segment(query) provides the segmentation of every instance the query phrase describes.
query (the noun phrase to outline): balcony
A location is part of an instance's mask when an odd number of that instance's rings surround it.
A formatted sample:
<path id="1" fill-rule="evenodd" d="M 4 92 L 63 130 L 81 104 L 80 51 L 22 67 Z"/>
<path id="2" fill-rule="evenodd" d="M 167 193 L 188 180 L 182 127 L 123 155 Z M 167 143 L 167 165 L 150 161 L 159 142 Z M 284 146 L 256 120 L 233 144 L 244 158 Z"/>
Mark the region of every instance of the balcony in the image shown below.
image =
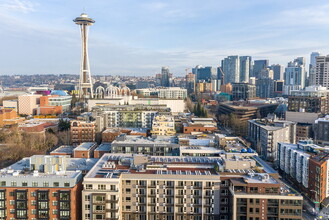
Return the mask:
<path id="1" fill-rule="evenodd" d="M 106 208 L 106 212 L 117 212 L 118 211 L 118 207 L 109 207 L 111 208 Z"/>
<path id="2" fill-rule="evenodd" d="M 119 199 L 117 198 L 115 199 L 110 199 L 106 200 L 106 203 L 114 203 L 118 202 Z"/>

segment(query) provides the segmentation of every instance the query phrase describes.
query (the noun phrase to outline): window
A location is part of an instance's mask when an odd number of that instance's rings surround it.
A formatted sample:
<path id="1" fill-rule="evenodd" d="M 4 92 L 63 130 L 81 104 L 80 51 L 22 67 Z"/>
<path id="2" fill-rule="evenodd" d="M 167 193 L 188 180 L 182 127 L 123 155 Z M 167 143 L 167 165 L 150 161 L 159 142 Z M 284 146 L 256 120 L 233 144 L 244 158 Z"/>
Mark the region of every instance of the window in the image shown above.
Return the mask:
<path id="1" fill-rule="evenodd" d="M 85 206 L 85 210 L 88 210 L 86 211 L 90 210 L 90 204 L 86 204 Z"/>
<path id="2" fill-rule="evenodd" d="M 18 218 L 26 218 L 27 216 L 27 210 L 17 210 L 16 215 Z"/>
<path id="3" fill-rule="evenodd" d="M 91 190 L 89 189 L 93 189 L 93 185 L 91 184 L 87 184 L 86 183 L 85 188 Z"/>
<path id="4" fill-rule="evenodd" d="M 105 196 L 99 195 L 98 195 L 94 197 L 94 200 L 98 202 L 104 202 L 105 200 Z"/>
<path id="5" fill-rule="evenodd" d="M 53 187 L 59 187 L 59 182 L 53 182 Z"/>
<path id="6" fill-rule="evenodd" d="M 1 181 L 0 184 L 0 186 L 6 186 L 6 181 Z"/>
<path id="7" fill-rule="evenodd" d="M 28 183 L 25 181 L 23 181 L 22 184 L 23 188 L 25 186 L 28 186 Z"/>
<path id="8" fill-rule="evenodd" d="M 38 187 L 38 182 L 32 182 L 32 187 Z"/>
<path id="9" fill-rule="evenodd" d="M 98 186 L 98 190 L 106 190 L 106 185 L 103 184 L 99 184 Z"/>
<path id="10" fill-rule="evenodd" d="M 17 201 L 16 206 L 17 209 L 26 209 L 27 207 L 26 201 Z"/>
<path id="11" fill-rule="evenodd" d="M 39 218 L 48 218 L 48 213 L 49 215 L 48 210 L 39 210 L 38 213 Z"/>
<path id="12" fill-rule="evenodd" d="M 60 202 L 60 209 L 69 210 L 70 208 L 70 203 L 68 202 Z"/>
<path id="13" fill-rule="evenodd" d="M 38 200 L 48 200 L 48 191 L 39 191 L 38 194 Z"/>
<path id="14" fill-rule="evenodd" d="M 5 191 L 0 191 L 0 200 L 4 200 L 5 198 Z"/>
<path id="15" fill-rule="evenodd" d="M 57 209 L 53 209 L 52 213 L 55 215 L 59 214 L 58 213 L 58 210 Z"/>
<path id="16" fill-rule="evenodd" d="M 59 200 L 63 201 L 67 201 L 70 200 L 70 193 L 68 192 L 60 192 L 59 195 Z"/>
<path id="17" fill-rule="evenodd" d="M 90 196 L 89 195 L 85 195 L 85 201 L 90 201 Z"/>
<path id="18" fill-rule="evenodd" d="M 19 200 L 26 200 L 26 193 L 24 190 L 23 192 L 19 191 L 16 193 L 16 198 Z"/>
<path id="19" fill-rule="evenodd" d="M 48 209 L 48 202 L 38 202 L 38 209 Z"/>
<path id="20" fill-rule="evenodd" d="M 11 184 L 11 186 L 15 186 L 13 187 L 17 186 L 17 182 L 16 181 L 12 181 Z"/>
<path id="21" fill-rule="evenodd" d="M 52 195 L 53 197 L 57 197 L 58 195 L 58 193 L 57 192 L 53 192 Z"/>
<path id="22" fill-rule="evenodd" d="M 49 187 L 49 182 L 43 182 L 43 187 Z"/>
<path id="23" fill-rule="evenodd" d="M 58 202 L 57 201 L 53 201 L 52 204 L 53 206 L 57 206 L 58 204 Z"/>
<path id="24" fill-rule="evenodd" d="M 10 202 L 10 205 L 14 205 L 15 204 L 15 200 L 10 200 L 9 204 Z"/>
<path id="25" fill-rule="evenodd" d="M 70 211 L 60 211 L 60 218 L 69 218 L 70 216 Z"/>
<path id="26" fill-rule="evenodd" d="M 69 182 L 65 182 L 64 185 L 64 187 L 70 187 L 70 183 Z"/>

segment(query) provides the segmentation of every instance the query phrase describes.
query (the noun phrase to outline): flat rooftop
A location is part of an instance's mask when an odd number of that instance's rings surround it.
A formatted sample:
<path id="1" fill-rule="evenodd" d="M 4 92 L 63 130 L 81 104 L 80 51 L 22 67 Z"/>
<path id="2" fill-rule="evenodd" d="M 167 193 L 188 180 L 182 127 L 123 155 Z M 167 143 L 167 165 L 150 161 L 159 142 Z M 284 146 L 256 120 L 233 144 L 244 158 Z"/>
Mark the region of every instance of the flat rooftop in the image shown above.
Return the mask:
<path id="1" fill-rule="evenodd" d="M 114 144 L 143 144 L 147 145 L 160 144 L 176 144 L 177 142 L 177 138 L 174 136 L 157 136 L 156 138 L 148 137 L 144 137 L 140 135 L 126 135 L 124 140 L 117 139 L 112 142 L 112 146 Z"/>
<path id="2" fill-rule="evenodd" d="M 24 180 L 37 179 L 42 178 L 44 181 L 46 177 L 47 178 L 58 179 L 58 178 L 63 179 L 74 179 L 81 175 L 81 170 L 77 169 L 68 169 L 64 171 L 57 171 L 50 173 L 44 173 L 36 171 L 30 170 L 30 159 L 31 158 L 27 157 L 6 168 L 0 170 L 0 180 L 10 180 L 14 178 L 15 179 L 26 179 Z M 72 158 L 66 157 L 66 159 L 71 165 L 72 166 L 77 165 L 82 162 L 81 161 L 77 162 L 79 161 L 72 160 Z M 53 157 L 55 156 L 48 155 L 44 155 L 44 157 Z"/>
<path id="3" fill-rule="evenodd" d="M 180 149 L 180 153 L 192 153 L 209 154 L 222 154 L 226 153 L 224 151 L 217 148 L 212 147 L 198 146 L 181 146 Z"/>
<path id="4" fill-rule="evenodd" d="M 107 142 L 104 142 L 98 146 L 95 150 L 96 151 L 106 151 L 110 152 L 111 148 L 111 143 Z"/>
<path id="5" fill-rule="evenodd" d="M 52 151 L 51 154 L 53 153 L 66 154 L 73 154 L 74 147 L 69 145 L 63 145 L 59 147 Z"/>
<path id="6" fill-rule="evenodd" d="M 95 144 L 96 146 L 96 142 L 85 142 L 81 144 L 74 149 L 74 151 L 83 151 L 90 150 L 90 148 L 92 148 Z"/>
<path id="7" fill-rule="evenodd" d="M 131 174 L 138 175 L 162 175 L 175 176 L 180 175 L 197 177 L 198 176 L 206 176 L 219 178 L 219 174 L 216 170 L 216 166 L 222 162 L 222 159 L 217 157 L 190 157 L 168 156 L 153 156 L 126 154 L 104 154 L 102 157 L 93 168 L 84 178 L 109 178 L 116 179 L 123 175 Z"/>

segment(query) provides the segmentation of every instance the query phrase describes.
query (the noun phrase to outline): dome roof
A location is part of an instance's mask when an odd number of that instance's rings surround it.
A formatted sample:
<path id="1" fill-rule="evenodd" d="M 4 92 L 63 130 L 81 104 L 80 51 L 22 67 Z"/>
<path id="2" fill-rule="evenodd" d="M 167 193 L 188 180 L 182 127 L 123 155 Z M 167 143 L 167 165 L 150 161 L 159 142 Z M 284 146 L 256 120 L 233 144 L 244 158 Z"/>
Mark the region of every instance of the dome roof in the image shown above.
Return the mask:
<path id="1" fill-rule="evenodd" d="M 68 96 L 66 95 L 68 95 L 65 91 L 59 90 L 53 90 L 52 92 L 51 90 L 51 95 Z"/>

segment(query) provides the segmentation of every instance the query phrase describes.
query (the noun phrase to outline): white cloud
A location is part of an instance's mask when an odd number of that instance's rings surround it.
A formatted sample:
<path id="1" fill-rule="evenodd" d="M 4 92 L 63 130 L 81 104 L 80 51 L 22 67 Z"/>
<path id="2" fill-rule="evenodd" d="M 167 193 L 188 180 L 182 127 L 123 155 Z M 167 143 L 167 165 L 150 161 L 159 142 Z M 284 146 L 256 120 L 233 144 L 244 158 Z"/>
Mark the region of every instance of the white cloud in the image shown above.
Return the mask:
<path id="1" fill-rule="evenodd" d="M 24 0 L 0 0 L 0 9 L 7 11 L 17 11 L 25 13 L 31 12 L 35 11 L 35 3 L 30 2 L 32 1 Z"/>
<path id="2" fill-rule="evenodd" d="M 297 25 L 302 27 L 303 26 L 307 25 L 316 26 L 325 25 L 329 25 L 329 16 L 328 12 L 329 8 L 329 4 L 323 4 L 321 5 L 317 5 L 305 7 L 296 8 L 282 11 L 279 15 L 277 20 L 275 20 L 276 23 L 281 25 L 284 26 L 295 26 Z"/>

